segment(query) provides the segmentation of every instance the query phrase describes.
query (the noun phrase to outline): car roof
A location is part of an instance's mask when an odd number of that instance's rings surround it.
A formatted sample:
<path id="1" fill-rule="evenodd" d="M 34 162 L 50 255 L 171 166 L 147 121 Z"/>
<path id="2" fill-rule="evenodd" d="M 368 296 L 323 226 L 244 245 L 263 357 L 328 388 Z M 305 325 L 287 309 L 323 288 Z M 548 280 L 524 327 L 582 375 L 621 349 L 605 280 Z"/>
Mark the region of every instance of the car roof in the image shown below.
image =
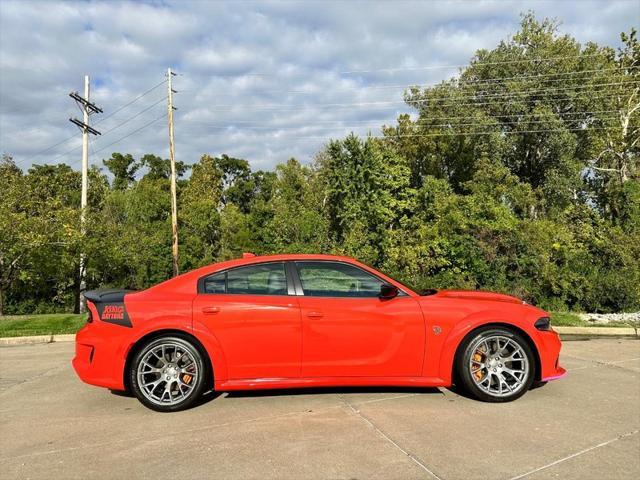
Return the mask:
<path id="1" fill-rule="evenodd" d="M 349 257 L 336 255 L 324 254 L 273 254 L 275 255 L 247 256 L 226 261 L 215 263 L 194 271 L 199 271 L 203 272 L 208 271 L 213 272 L 233 267 L 247 265 L 271 262 L 284 261 L 306 260 L 341 261 L 350 263 L 361 264 L 356 260 Z"/>
<path id="2" fill-rule="evenodd" d="M 322 254 L 276 254 L 278 255 L 250 256 L 245 256 L 238 258 L 212 264 L 193 270 L 172 278 L 153 286 L 146 290 L 148 292 L 152 291 L 157 292 L 167 291 L 173 293 L 186 293 L 192 291 L 192 286 L 200 277 L 230 268 L 247 265 L 279 261 L 311 260 L 332 261 L 341 261 L 361 266 L 367 269 L 371 268 L 350 257 L 336 255 Z"/>

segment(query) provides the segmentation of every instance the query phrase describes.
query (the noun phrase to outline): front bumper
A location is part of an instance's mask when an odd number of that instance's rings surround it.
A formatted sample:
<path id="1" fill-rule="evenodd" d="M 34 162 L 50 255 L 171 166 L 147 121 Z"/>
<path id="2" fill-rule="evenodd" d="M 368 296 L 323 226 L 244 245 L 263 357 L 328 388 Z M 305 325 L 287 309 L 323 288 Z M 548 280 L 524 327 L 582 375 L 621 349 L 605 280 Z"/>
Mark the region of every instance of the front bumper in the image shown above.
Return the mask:
<path id="1" fill-rule="evenodd" d="M 538 349 L 540 356 L 541 369 L 540 376 L 540 381 L 549 381 L 561 378 L 566 375 L 566 370 L 560 366 L 560 354 L 562 343 L 557 332 L 551 330 L 549 331 L 538 331 Z"/>

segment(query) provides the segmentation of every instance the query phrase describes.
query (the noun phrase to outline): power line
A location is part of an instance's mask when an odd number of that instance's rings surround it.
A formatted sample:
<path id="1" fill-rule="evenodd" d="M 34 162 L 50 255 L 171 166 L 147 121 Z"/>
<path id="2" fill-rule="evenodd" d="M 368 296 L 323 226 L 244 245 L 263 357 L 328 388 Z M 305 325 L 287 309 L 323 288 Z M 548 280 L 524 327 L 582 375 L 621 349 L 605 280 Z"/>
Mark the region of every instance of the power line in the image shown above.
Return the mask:
<path id="1" fill-rule="evenodd" d="M 94 152 L 96 154 L 123 140 L 140 131 L 148 127 L 163 118 L 165 118 L 163 113 L 162 115 L 149 122 L 145 124 L 139 128 L 122 137 L 107 145 L 99 149 Z"/>
<path id="2" fill-rule="evenodd" d="M 497 77 L 488 79 L 468 80 L 462 79 L 458 77 L 449 80 L 457 80 L 458 84 L 463 85 L 472 85 L 488 83 L 500 83 L 509 80 L 536 79 L 559 76 L 565 77 L 569 75 L 581 75 L 589 73 L 600 73 L 610 71 L 623 70 L 623 67 L 617 67 L 609 69 L 579 70 L 565 72 L 544 74 L 526 75 L 519 75 L 508 77 Z M 555 82 L 566 81 L 566 78 L 558 78 L 560 79 L 544 80 L 546 82 Z M 438 84 L 446 81 L 446 80 L 432 85 L 437 86 Z M 630 67 L 633 68 L 640 68 L 640 67 Z M 623 73 L 617 75 L 625 75 Z"/>
<path id="3" fill-rule="evenodd" d="M 77 138 L 75 134 L 67 138 L 40 151 L 31 156 L 35 157 L 39 156 L 48 151 L 72 139 Z"/>
<path id="4" fill-rule="evenodd" d="M 145 96 L 166 82 L 165 79 L 137 96 L 127 103 L 121 106 L 109 114 L 103 117 L 99 120 L 93 123 L 94 125 L 99 124 Z M 77 137 L 75 134 L 43 149 L 34 154 L 30 155 L 31 160 L 35 157 L 39 156 L 54 148 Z M 54 158 L 54 160 L 75 150 L 80 147 L 73 147 L 73 148 Z M 115 127 L 109 130 L 103 133 L 114 130 L 119 127 Z M 121 123 L 121 125 L 127 122 L 128 120 Z M 165 97 L 157 103 L 167 98 Z M 131 117 L 130 119 L 135 117 Z"/>
<path id="5" fill-rule="evenodd" d="M 338 107 L 351 106 L 374 105 L 402 104 L 407 103 L 429 102 L 441 99 L 449 100 L 453 99 L 476 98 L 480 97 L 489 98 L 493 95 L 497 97 L 506 96 L 525 95 L 530 94 L 559 93 L 563 91 L 572 91 L 578 89 L 584 89 L 596 87 L 600 87 L 620 85 L 631 85 L 640 83 L 640 80 L 622 82 L 613 82 L 571 87 L 563 87 L 536 89 L 525 91 L 519 91 L 501 93 L 497 94 L 458 96 L 451 95 L 443 97 L 433 97 L 428 99 L 411 101 L 398 100 L 363 102 L 329 103 L 295 104 L 238 104 L 234 105 L 226 104 L 213 104 L 212 107 L 221 107 L 235 109 L 239 107 L 250 109 L 278 109 L 281 107 Z M 218 109 L 215 110 L 224 111 Z"/>
<path id="6" fill-rule="evenodd" d="M 519 100 L 528 102 L 529 100 L 525 98 L 520 98 L 520 99 L 513 97 L 493 100 L 479 101 L 463 103 L 455 102 L 456 98 L 453 97 L 448 100 L 454 101 L 453 103 L 446 103 L 432 102 L 438 107 L 477 107 L 481 106 L 490 107 L 497 106 L 512 105 Z M 612 98 L 617 98 L 618 94 L 614 93 L 600 94 L 600 92 L 594 92 L 593 94 L 589 94 L 589 92 L 584 92 L 587 96 L 574 97 L 574 99 L 578 98 L 584 100 L 606 100 Z M 562 101 L 565 97 L 561 94 L 554 94 L 559 96 L 552 96 L 547 98 L 546 100 L 553 101 Z M 424 104 L 425 102 L 418 101 L 414 102 L 409 101 L 407 105 L 420 108 L 420 105 L 415 105 L 416 103 L 420 104 L 420 103 Z"/>
<path id="7" fill-rule="evenodd" d="M 329 128 L 333 129 L 344 128 L 354 128 L 383 127 L 378 123 L 369 123 L 358 125 L 340 125 L 336 126 L 326 125 L 327 126 L 317 125 L 283 126 L 243 126 L 239 127 L 232 125 L 217 125 L 198 122 L 188 122 L 198 124 L 209 128 L 222 129 L 255 130 L 270 130 L 274 131 L 285 130 L 298 130 L 306 128 Z M 545 120 L 500 121 L 496 120 L 496 123 L 488 123 L 483 120 L 494 120 L 498 117 L 489 117 L 478 119 L 478 122 L 470 123 L 460 123 L 452 122 L 437 124 L 416 120 L 409 125 L 412 126 L 445 127 L 453 126 L 458 127 L 465 126 L 488 125 L 486 126 L 499 125 L 512 125 L 549 123 L 550 120 L 558 119 L 552 116 Z M 617 116 L 607 116 L 603 117 L 599 117 L 595 120 L 608 120 L 617 119 Z M 565 119 L 569 122 L 583 123 L 583 119 L 579 118 L 577 119 Z"/>
<path id="8" fill-rule="evenodd" d="M 517 114 L 506 114 L 490 115 L 483 113 L 483 118 L 518 118 L 539 117 L 547 115 L 552 115 L 555 117 L 563 117 L 577 115 L 594 115 L 610 113 L 618 113 L 622 110 L 613 109 L 609 110 L 598 110 L 571 112 L 560 112 Z M 435 120 L 442 121 L 460 119 L 470 119 L 468 114 L 463 116 L 430 116 L 430 120 Z M 337 124 L 341 125 L 345 123 L 345 120 L 313 120 L 317 124 Z M 375 126 L 379 122 L 383 122 L 387 119 L 380 119 L 376 120 L 349 120 L 348 123 L 363 123 L 370 124 L 376 121 Z M 232 126 L 236 124 L 263 124 L 263 121 L 251 120 L 246 121 L 238 120 L 232 122 Z M 207 124 L 206 122 L 189 120 L 188 123 L 200 124 L 213 126 L 218 124 Z M 397 121 L 396 117 L 387 121 Z"/>
<path id="9" fill-rule="evenodd" d="M 447 132 L 428 134 L 411 134 L 389 135 L 383 135 L 375 136 L 375 138 L 387 138 L 410 137 L 428 137 L 451 136 L 466 136 L 502 134 L 514 134 L 537 133 L 548 133 L 572 131 L 582 131 L 586 132 L 592 130 L 614 130 L 610 127 L 590 127 L 577 128 L 573 128 L 530 130 L 493 131 L 483 132 L 451 132 L 447 133 Z"/>
<path id="10" fill-rule="evenodd" d="M 513 79 L 534 78 L 541 78 L 602 72 L 605 71 L 624 70 L 623 66 L 614 68 L 598 70 L 589 70 L 518 76 L 487 79 L 471 80 L 458 80 L 460 85 L 472 85 L 487 84 L 493 82 L 502 82 Z M 145 96 L 166 82 L 165 79 L 134 98 L 93 124 L 99 124 Z M 380 86 L 359 86 L 352 87 L 358 89 L 368 89 L 405 88 L 418 87 L 421 85 L 384 85 Z M 67 142 L 75 137 L 75 135 L 64 139 L 36 153 L 32 156 L 39 156 L 62 144 Z M 350 105 L 356 106 L 373 105 L 382 105 L 385 103 L 379 102 L 357 102 L 353 104 L 326 104 L 326 106 L 334 106 L 338 107 Z M 572 57 L 552 57 L 548 59 L 529 59 L 506 62 L 507 63 L 520 63 L 529 61 L 544 60 L 553 60 L 563 58 L 574 58 Z M 522 95 L 526 93 L 522 92 L 509 92 L 511 93 L 495 94 L 494 96 L 499 96 Z M 266 105 L 264 106 L 247 106 L 247 108 L 260 108 L 271 109 L 279 105 Z M 130 120 L 136 117 L 132 117 L 110 130 L 116 129 Z M 403 101 L 387 102 L 390 104 L 403 104 L 407 102 Z M 553 82 L 564 81 L 564 79 L 557 79 L 553 80 L 547 80 L 547 82 Z M 434 101 L 438 98 L 432 98 L 423 102 Z M 492 62 L 489 64 L 498 64 L 504 62 Z M 574 88 L 589 88 L 589 86 L 582 87 L 573 87 Z M 442 66 L 429 66 L 435 68 L 444 67 Z M 315 92 L 297 92 L 310 94 Z M 281 104 L 282 107 L 290 107 L 287 105 Z M 638 68 L 638 66 L 632 66 L 628 68 Z M 565 87 L 565 89 L 571 89 L 572 87 Z M 581 59 L 588 55 L 582 55 Z M 481 65 L 483 64 L 477 63 L 473 65 Z M 425 88 L 430 84 L 424 84 Z M 289 91 L 293 94 L 297 91 Z M 70 152 L 66 152 L 61 155 L 65 155 Z M 598 56 L 597 53 L 591 56 Z M 620 82 L 623 83 L 632 83 L 630 82 Z M 434 87 L 439 84 L 433 84 Z"/>
<path id="11" fill-rule="evenodd" d="M 166 94 L 165 96 L 161 98 L 146 108 L 140 111 L 136 114 L 117 125 L 112 128 L 105 131 L 104 134 L 106 134 L 113 131 L 117 129 L 146 112 L 161 102 L 165 101 L 167 98 Z"/>
<path id="12" fill-rule="evenodd" d="M 414 104 L 427 103 L 431 102 L 440 107 L 455 106 L 463 106 L 500 105 L 513 103 L 515 97 L 500 98 L 492 100 L 481 101 L 481 98 L 477 101 L 468 103 L 458 103 L 465 98 L 452 96 L 446 99 L 456 103 L 437 103 L 436 100 L 444 100 L 446 98 L 411 101 L 400 100 L 390 101 L 354 102 L 327 104 L 310 104 L 254 105 L 245 105 L 239 104 L 233 107 L 223 108 L 213 108 L 209 111 L 222 112 L 235 112 L 240 109 L 246 110 L 253 109 L 267 111 L 307 111 L 312 108 L 333 108 L 338 109 L 360 107 L 381 107 L 389 105 L 404 105 L 408 107 L 415 106 Z M 587 97 L 580 97 L 578 98 L 605 99 L 618 96 L 612 93 L 602 94 L 595 92 Z M 547 100 L 562 100 L 565 96 L 549 96 Z"/>
<path id="13" fill-rule="evenodd" d="M 594 130 L 603 131 L 613 129 L 610 127 L 590 127 L 578 128 L 546 129 L 532 130 L 491 131 L 475 132 L 444 132 L 425 134 L 410 134 L 388 135 L 367 135 L 367 137 L 384 139 L 388 139 L 409 137 L 413 138 L 430 137 L 472 136 L 487 135 L 507 135 L 533 133 L 574 132 L 582 131 L 586 132 Z M 283 135 L 287 138 L 298 139 L 315 139 L 332 140 L 333 138 L 329 136 L 305 135 Z"/>
<path id="14" fill-rule="evenodd" d="M 148 124 L 143 125 L 140 129 L 134 131 L 129 134 L 124 136 L 112 143 L 98 150 L 91 152 L 95 155 L 97 153 L 119 141 L 144 128 L 150 124 L 150 123 L 154 123 L 157 119 L 152 121 Z M 53 158 L 54 162 L 59 159 L 81 148 L 81 146 L 76 146 L 60 154 Z M 105 132 L 105 134 L 118 128 L 126 122 L 124 122 L 110 130 Z M 140 112 L 134 116 L 136 117 L 138 116 L 144 112 Z M 78 162 L 70 162 L 69 165 L 73 165 Z M 160 100 L 161 101 L 165 100 L 166 96 Z M 133 119 L 135 117 L 132 117 L 126 121 Z M 150 110 L 148 108 L 144 110 Z"/>
<path id="15" fill-rule="evenodd" d="M 458 99 L 479 98 L 491 98 L 510 97 L 522 95 L 551 94 L 550 95 L 575 92 L 578 93 L 585 93 L 580 90 L 591 89 L 589 88 L 598 87 L 622 85 L 632 85 L 640 83 L 640 80 L 610 83 L 596 84 L 568 87 L 558 87 L 513 91 L 498 93 L 478 93 L 467 95 L 452 95 L 437 97 L 430 97 L 430 99 L 410 101 L 413 102 L 420 102 L 454 98 Z M 602 93 L 606 89 L 595 90 L 595 93 Z"/>
<path id="16" fill-rule="evenodd" d="M 432 65 L 404 67 L 369 69 L 341 71 L 335 72 L 340 75 L 349 75 L 366 73 L 385 72 L 410 71 L 438 69 L 467 68 L 470 66 L 484 66 L 513 64 L 543 62 L 567 59 L 582 59 L 596 57 L 606 58 L 605 53 L 589 54 L 585 54 L 579 53 L 574 55 L 525 59 L 507 61 L 485 62 L 475 62 L 472 60 L 466 64 Z M 232 74 L 217 74 L 216 77 L 237 77 L 256 76 L 273 77 L 280 76 L 280 73 L 260 72 L 248 72 L 250 73 Z"/>
<path id="17" fill-rule="evenodd" d="M 163 113 L 162 115 L 147 123 L 135 130 L 109 144 L 104 146 L 97 150 L 92 150 L 92 154 L 95 158 L 97 154 L 115 144 L 146 128 L 157 122 L 157 121 L 165 117 Z M 77 161 L 73 161 L 68 163 L 69 166 L 77 165 Z M 60 155 L 63 156 L 72 151 L 69 151 L 64 154 Z M 76 147 L 75 149 L 80 148 Z"/>
<path id="18" fill-rule="evenodd" d="M 117 113 L 145 96 L 160 86 L 164 84 L 167 80 L 163 80 L 150 88 L 127 103 L 118 108 L 109 114 L 102 118 L 94 124 L 100 123 L 105 120 L 109 118 Z"/>
<path id="19" fill-rule="evenodd" d="M 166 99 L 166 95 L 164 97 L 157 101 L 155 103 L 139 112 L 136 114 L 110 129 L 105 131 L 102 137 L 107 134 L 119 128 L 133 119 L 139 116 Z M 75 146 L 68 150 L 56 156 L 51 160 L 55 161 L 81 148 L 81 145 Z M 70 163 L 74 164 L 75 162 Z"/>
<path id="20" fill-rule="evenodd" d="M 137 129 L 129 133 L 109 144 L 104 146 L 97 150 L 92 150 L 92 154 L 95 158 L 98 153 L 123 140 L 155 123 L 162 118 L 164 118 L 164 113 L 162 115 L 151 121 L 143 125 Z M 55 160 L 64 156 L 81 147 L 74 147 L 74 148 L 60 155 L 53 160 Z M 67 163 L 69 166 L 73 166 L 77 165 L 78 160 Z"/>
<path id="21" fill-rule="evenodd" d="M 546 115 L 560 116 L 561 117 L 576 115 L 594 115 L 606 113 L 618 113 L 621 111 L 614 108 L 610 110 L 600 110 L 569 112 L 551 112 Z M 483 113 L 483 118 L 523 118 L 544 116 L 546 113 L 540 113 L 518 114 L 508 114 L 490 115 Z M 428 118 L 441 121 L 459 119 L 468 119 L 470 115 L 462 116 L 431 116 Z M 396 121 L 398 118 L 388 119 L 381 118 L 376 120 L 347 120 L 351 123 L 366 123 L 390 121 Z M 345 123 L 345 120 L 313 120 L 317 124 L 337 124 L 341 125 Z M 231 124 L 262 124 L 265 122 L 254 120 L 234 120 Z M 189 120 L 188 123 L 208 125 L 215 125 L 205 123 L 207 122 Z"/>
<path id="22" fill-rule="evenodd" d="M 434 87 L 446 82 L 454 80 L 460 85 L 476 85 L 498 83 L 511 80 L 534 79 L 539 79 L 560 76 L 565 77 L 571 75 L 580 75 L 620 70 L 624 70 L 640 68 L 640 66 L 632 66 L 627 68 L 623 67 L 617 67 L 606 69 L 578 70 L 566 72 L 530 75 L 520 75 L 509 77 L 499 77 L 487 79 L 469 80 L 465 80 L 458 77 L 454 77 L 448 80 L 444 80 L 437 82 L 408 84 L 378 85 L 355 85 L 348 87 L 344 87 L 332 88 L 332 91 L 339 91 L 389 89 L 406 89 L 415 87 L 422 88 Z M 318 94 L 314 91 L 273 89 L 260 90 L 261 93 L 282 93 L 307 95 Z M 567 78 L 559 78 L 555 79 L 544 80 L 545 83 L 560 82 L 566 82 Z M 222 93 L 215 96 L 234 96 L 235 94 L 228 94 Z"/>

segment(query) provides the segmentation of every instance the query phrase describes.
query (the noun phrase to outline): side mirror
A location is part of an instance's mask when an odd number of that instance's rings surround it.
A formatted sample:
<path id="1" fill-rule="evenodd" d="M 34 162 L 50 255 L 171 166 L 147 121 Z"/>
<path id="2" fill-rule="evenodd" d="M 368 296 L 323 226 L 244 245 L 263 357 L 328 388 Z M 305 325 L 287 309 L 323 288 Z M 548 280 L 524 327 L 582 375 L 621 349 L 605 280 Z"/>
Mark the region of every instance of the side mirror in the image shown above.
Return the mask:
<path id="1" fill-rule="evenodd" d="M 379 296 L 380 299 L 387 300 L 395 298 L 399 293 L 398 289 L 395 285 L 385 283 L 381 285 Z"/>

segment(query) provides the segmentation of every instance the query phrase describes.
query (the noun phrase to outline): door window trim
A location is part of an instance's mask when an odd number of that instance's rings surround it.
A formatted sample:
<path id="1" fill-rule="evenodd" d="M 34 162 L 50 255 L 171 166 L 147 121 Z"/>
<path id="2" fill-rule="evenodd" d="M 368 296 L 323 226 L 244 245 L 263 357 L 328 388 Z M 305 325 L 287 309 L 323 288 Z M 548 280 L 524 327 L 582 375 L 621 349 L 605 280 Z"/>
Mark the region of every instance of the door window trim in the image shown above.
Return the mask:
<path id="1" fill-rule="evenodd" d="M 197 284 L 197 293 L 200 295 L 236 295 L 243 296 L 250 295 L 270 297 L 294 296 L 297 295 L 293 280 L 291 277 L 290 270 L 286 261 L 267 261 L 265 262 L 259 262 L 231 267 L 210 273 L 199 278 Z M 272 264 L 282 265 L 284 270 L 287 292 L 286 294 L 243 293 L 227 293 L 227 274 L 229 271 L 256 266 L 269 265 L 274 265 Z M 206 279 L 224 273 L 225 275 L 225 293 L 215 293 L 207 292 L 205 288 Z"/>

